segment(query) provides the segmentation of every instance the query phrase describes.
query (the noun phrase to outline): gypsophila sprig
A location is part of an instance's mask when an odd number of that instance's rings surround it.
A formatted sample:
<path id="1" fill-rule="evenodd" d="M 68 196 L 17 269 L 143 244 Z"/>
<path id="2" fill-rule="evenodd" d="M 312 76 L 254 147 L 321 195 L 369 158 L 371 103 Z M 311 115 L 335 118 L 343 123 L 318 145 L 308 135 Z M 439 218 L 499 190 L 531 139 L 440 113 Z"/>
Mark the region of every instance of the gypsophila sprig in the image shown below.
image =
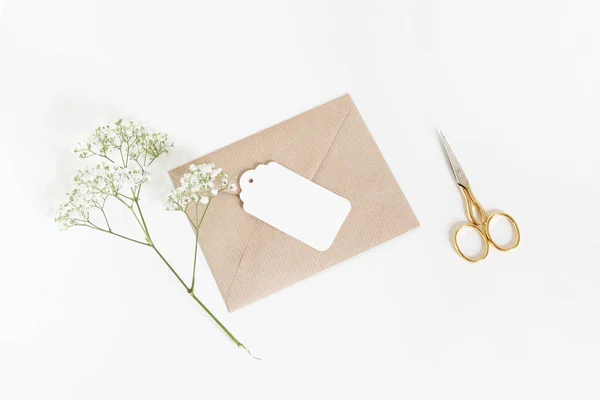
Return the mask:
<path id="1" fill-rule="evenodd" d="M 87 140 L 80 142 L 74 150 L 78 157 L 83 159 L 95 156 L 101 157 L 111 162 L 119 162 L 125 167 L 129 166 L 129 162 L 135 162 L 139 167 L 143 168 L 149 166 L 160 156 L 168 153 L 168 149 L 171 145 L 166 134 L 149 132 L 145 126 L 141 126 L 132 121 L 126 124 L 120 119 L 113 124 L 96 128 L 94 132 Z"/>
<path id="2" fill-rule="evenodd" d="M 74 184 L 86 187 L 89 192 L 110 195 L 117 195 L 123 191 L 132 190 L 137 191 L 140 186 L 145 183 L 150 181 L 150 172 L 137 167 L 132 169 L 113 164 L 109 165 L 104 162 L 96 166 L 79 171 L 73 180 Z"/>
<path id="3" fill-rule="evenodd" d="M 189 172 L 182 177 L 181 186 L 169 194 L 167 209 L 185 211 L 191 203 L 196 205 L 195 220 L 187 216 L 193 224 L 196 236 L 192 278 L 189 286 L 159 251 L 152 240 L 140 203 L 140 196 L 143 185 L 150 181 L 150 172 L 148 167 L 158 158 L 168 153 L 168 148 L 172 146 L 166 134 L 151 132 L 145 127 L 132 122 L 125 123 L 120 119 L 113 124 L 99 127 L 85 140 L 79 143 L 73 152 L 81 159 L 96 157 L 102 160 L 98 165 L 79 170 L 73 179 L 73 188 L 67 194 L 67 200 L 60 206 L 55 220 L 62 230 L 78 226 L 85 227 L 113 235 L 150 248 L 155 252 L 190 295 L 238 347 L 250 353 L 201 301 L 194 292 L 198 247 L 197 242 L 199 229 L 212 199 L 222 191 L 236 192 L 237 187 L 220 168 L 216 168 L 214 164 L 191 165 Z M 112 228 L 105 207 L 111 200 L 129 209 L 144 238 L 135 238 L 116 232 Z M 198 218 L 200 205 L 204 206 L 202 218 Z"/>
<path id="4" fill-rule="evenodd" d="M 141 185 L 150 180 L 150 173 L 139 168 L 130 169 L 113 164 L 109 165 L 104 162 L 93 167 L 89 167 L 79 171 L 73 179 L 73 188 L 69 194 L 67 201 L 60 206 L 59 213 L 55 220 L 61 225 L 61 229 L 65 229 L 79 225 L 95 224 L 90 220 L 90 212 L 96 209 L 103 213 L 108 196 L 130 200 L 132 198 L 125 193 L 129 190 L 139 194 Z"/>
<path id="5" fill-rule="evenodd" d="M 223 191 L 234 193 L 237 191 L 237 186 L 234 182 L 230 182 L 228 175 L 220 168 L 211 163 L 198 165 L 192 164 L 189 167 L 189 172 L 184 173 L 180 180 L 180 186 L 168 194 L 167 199 L 167 205 L 166 209 L 172 211 L 180 211 L 184 213 L 195 230 L 196 241 L 197 243 L 199 230 L 213 198 Z M 195 286 L 195 277 L 197 254 L 197 245 L 194 252 L 194 264 L 190 291 L 193 291 Z M 201 214 L 198 212 L 202 204 L 204 208 Z"/>
<path id="6" fill-rule="evenodd" d="M 190 204 L 197 206 L 201 204 L 207 205 L 211 199 L 223 191 L 228 191 L 234 193 L 237 191 L 237 185 L 229 180 L 228 175 L 223 172 L 221 168 L 216 168 L 215 164 L 205 164 L 197 165 L 193 164 L 189 166 L 189 171 L 182 176 L 180 180 L 180 186 L 168 194 L 167 200 L 167 210 L 174 211 L 186 211 Z"/>
<path id="7" fill-rule="evenodd" d="M 99 199 L 98 196 L 88 193 L 85 188 L 77 187 L 67 194 L 68 201 L 60 205 L 59 212 L 55 219 L 55 220 L 60 226 L 62 231 L 63 230 L 79 225 L 83 226 L 88 223 L 90 211 L 94 208 L 99 201 L 103 201 L 103 199 Z"/>

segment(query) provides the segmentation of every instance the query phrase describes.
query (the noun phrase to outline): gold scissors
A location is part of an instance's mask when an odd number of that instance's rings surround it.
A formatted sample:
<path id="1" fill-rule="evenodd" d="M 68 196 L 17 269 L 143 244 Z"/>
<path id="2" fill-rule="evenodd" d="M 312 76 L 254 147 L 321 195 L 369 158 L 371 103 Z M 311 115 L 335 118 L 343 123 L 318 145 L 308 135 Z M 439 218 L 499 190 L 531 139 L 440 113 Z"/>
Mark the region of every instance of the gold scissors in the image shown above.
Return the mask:
<path id="1" fill-rule="evenodd" d="M 486 212 L 476 198 L 469 184 L 467 177 L 442 132 L 438 131 L 441 137 L 448 160 L 455 178 L 464 198 L 469 222 L 458 227 L 454 233 L 453 242 L 456 250 L 461 257 L 470 262 L 477 262 L 486 258 L 489 251 L 489 244 L 501 251 L 507 251 L 516 248 L 520 242 L 520 233 L 518 225 L 510 215 L 503 212 L 495 212 L 488 216 Z M 464 254 L 458 243 L 457 238 L 460 231 L 468 228 L 473 229 L 479 234 L 483 241 L 483 253 L 478 257 L 472 258 Z M 502 217 L 507 219 L 511 224 L 514 230 L 514 238 L 513 243 L 507 246 L 501 246 L 494 240 L 490 232 L 490 222 L 497 217 Z"/>

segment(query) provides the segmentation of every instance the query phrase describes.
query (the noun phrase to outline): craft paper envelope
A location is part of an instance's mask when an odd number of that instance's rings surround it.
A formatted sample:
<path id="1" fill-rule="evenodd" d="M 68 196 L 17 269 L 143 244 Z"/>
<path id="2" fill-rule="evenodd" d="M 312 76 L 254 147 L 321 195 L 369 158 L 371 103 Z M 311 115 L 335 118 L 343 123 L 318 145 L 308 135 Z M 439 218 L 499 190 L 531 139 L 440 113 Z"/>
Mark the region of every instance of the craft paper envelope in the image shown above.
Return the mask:
<path id="1" fill-rule="evenodd" d="M 212 201 L 199 233 L 199 243 L 228 309 L 233 311 L 417 227 L 418 222 L 394 177 L 349 95 L 345 95 L 327 103 L 172 170 L 170 175 L 175 187 L 190 164 L 215 163 L 231 176 L 241 176 L 243 172 L 270 161 L 276 162 L 350 201 L 352 209 L 330 248 L 322 253 L 246 213 L 238 196 L 222 193 Z"/>

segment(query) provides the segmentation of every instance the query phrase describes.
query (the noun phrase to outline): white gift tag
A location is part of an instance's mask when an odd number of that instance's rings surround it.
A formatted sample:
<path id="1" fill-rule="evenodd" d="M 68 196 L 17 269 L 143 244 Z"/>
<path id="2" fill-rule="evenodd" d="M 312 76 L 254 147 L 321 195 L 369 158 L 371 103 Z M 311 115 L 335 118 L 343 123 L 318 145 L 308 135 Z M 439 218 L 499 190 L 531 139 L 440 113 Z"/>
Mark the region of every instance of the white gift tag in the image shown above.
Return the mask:
<path id="1" fill-rule="evenodd" d="M 266 165 L 259 165 L 256 169 L 243 172 L 239 182 L 241 190 L 240 196 L 245 211 L 266 223 L 308 245 L 320 251 L 325 251 L 330 247 L 351 209 L 351 203 L 346 199 L 322 187 L 275 162 L 271 162 Z"/>

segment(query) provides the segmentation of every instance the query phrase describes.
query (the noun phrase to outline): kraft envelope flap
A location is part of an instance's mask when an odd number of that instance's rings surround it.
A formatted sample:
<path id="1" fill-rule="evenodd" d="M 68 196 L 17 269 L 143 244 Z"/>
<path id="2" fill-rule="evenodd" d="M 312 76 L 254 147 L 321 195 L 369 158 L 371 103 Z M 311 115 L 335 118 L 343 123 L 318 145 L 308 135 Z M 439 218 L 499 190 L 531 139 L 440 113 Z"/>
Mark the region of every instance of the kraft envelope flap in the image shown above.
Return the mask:
<path id="1" fill-rule="evenodd" d="M 235 310 L 388 240 L 418 226 L 418 222 L 349 95 L 346 95 L 170 171 L 170 175 L 176 187 L 190 164 L 214 162 L 231 176 L 239 176 L 245 171 L 270 161 L 276 161 L 282 165 L 349 200 L 352 204 L 352 210 L 330 249 L 324 252 L 319 252 L 245 213 L 237 196 L 223 193 L 213 200 L 199 233 L 199 243 L 229 310 Z"/>

